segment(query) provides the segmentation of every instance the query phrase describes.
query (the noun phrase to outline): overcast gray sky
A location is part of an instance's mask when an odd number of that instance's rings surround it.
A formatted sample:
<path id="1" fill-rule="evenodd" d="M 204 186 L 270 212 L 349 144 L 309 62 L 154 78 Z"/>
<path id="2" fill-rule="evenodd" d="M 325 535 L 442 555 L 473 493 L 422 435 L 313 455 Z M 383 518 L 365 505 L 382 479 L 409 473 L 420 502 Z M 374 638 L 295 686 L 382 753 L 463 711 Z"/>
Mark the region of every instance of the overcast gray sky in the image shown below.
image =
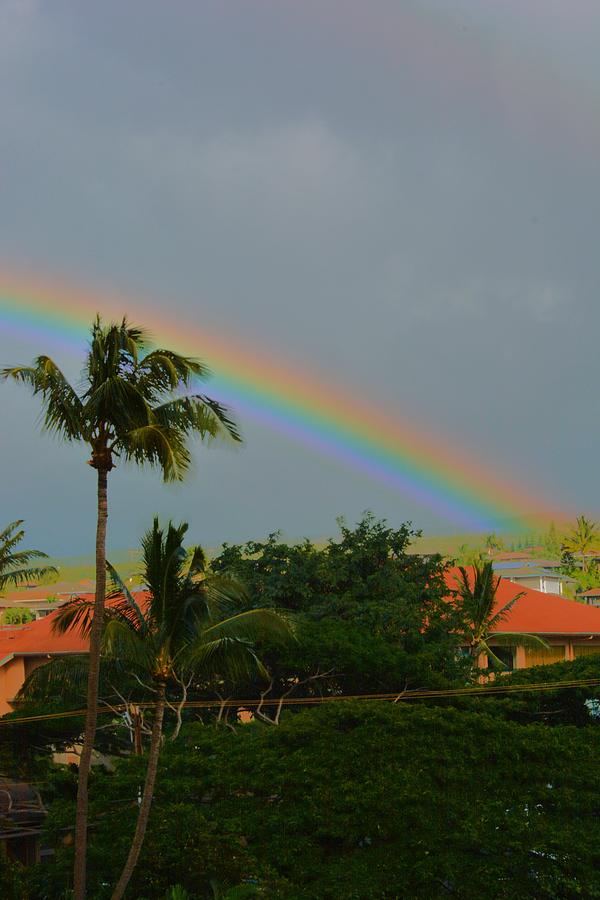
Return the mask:
<path id="1" fill-rule="evenodd" d="M 457 441 L 492 470 L 498 466 L 545 495 L 589 512 L 600 508 L 597 398 L 600 255 L 597 248 L 600 140 L 600 4 L 585 0 L 512 0 L 496 5 L 475 0 L 230 0 L 87 2 L 0 0 L 0 262 L 139 297 L 167 298 L 170 312 L 238 335 L 371 396 L 394 415 L 408 416 Z M 207 543 L 254 537 L 281 527 L 290 536 L 329 534 L 339 513 L 355 519 L 364 508 L 438 532 L 454 526 L 423 506 L 240 415 L 247 446 L 239 453 L 201 452 L 193 476 L 181 487 L 165 488 L 155 476 L 118 469 L 113 478 L 109 544 L 132 547 L 154 512 L 190 520 L 192 536 Z M 31 543 L 58 554 L 84 553 L 93 547 L 94 481 L 82 448 L 65 448 L 36 432 L 37 403 L 16 387 L 2 386 L 2 520 L 26 517 Z M 38 337 L 0 336 L 1 364 L 21 362 L 46 349 Z M 74 361 L 51 348 L 68 369 Z"/>

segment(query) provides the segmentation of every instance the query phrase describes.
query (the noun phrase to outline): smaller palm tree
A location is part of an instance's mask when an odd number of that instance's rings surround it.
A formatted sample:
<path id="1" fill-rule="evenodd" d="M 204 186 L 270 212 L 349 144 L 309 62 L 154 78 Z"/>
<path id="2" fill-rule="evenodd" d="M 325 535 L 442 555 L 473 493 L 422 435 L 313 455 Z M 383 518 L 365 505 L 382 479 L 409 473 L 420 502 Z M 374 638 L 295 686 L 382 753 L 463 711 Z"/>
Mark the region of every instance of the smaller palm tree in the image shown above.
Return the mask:
<path id="1" fill-rule="evenodd" d="M 571 554 L 580 556 L 582 561 L 582 567 L 584 572 L 588 571 L 589 563 L 586 555 L 592 550 L 597 549 L 600 542 L 596 523 L 587 519 L 584 515 L 576 518 L 576 525 L 565 539 L 562 546 L 564 551 Z"/>
<path id="2" fill-rule="evenodd" d="M 471 573 L 465 567 L 459 566 L 459 576 L 455 578 L 457 586 L 456 594 L 458 607 L 463 617 L 463 637 L 472 661 L 472 673 L 476 667 L 479 656 L 485 653 L 494 668 L 507 669 L 506 663 L 499 658 L 492 647 L 499 648 L 503 647 L 512 648 L 520 646 L 531 649 L 548 648 L 548 644 L 541 638 L 536 635 L 495 630 L 504 621 L 515 604 L 524 596 L 524 592 L 519 593 L 498 609 L 497 592 L 502 579 L 494 574 L 492 561 L 474 562 Z"/>
<path id="3" fill-rule="evenodd" d="M 14 549 L 22 542 L 26 531 L 22 528 L 23 520 L 16 520 L 8 525 L 0 534 L 0 596 L 9 584 L 15 588 L 33 581 L 39 582 L 51 575 L 56 575 L 58 571 L 54 566 L 31 566 L 30 563 L 35 560 L 48 558 L 46 554 L 38 550 L 18 550 Z"/>
<path id="4" fill-rule="evenodd" d="M 105 614 L 102 655 L 105 665 L 118 664 L 149 684 L 154 696 L 153 723 L 145 782 L 136 828 L 129 855 L 113 895 L 113 900 L 120 900 L 134 871 L 144 839 L 156 780 L 168 684 L 184 685 L 192 675 L 204 681 L 221 678 L 237 680 L 256 674 L 267 675 L 253 648 L 258 639 L 288 640 L 292 633 L 288 622 L 272 609 L 239 609 L 246 595 L 241 584 L 230 577 L 210 574 L 202 547 L 187 555 L 183 545 L 187 524 L 175 526 L 170 522 L 164 531 L 156 518 L 152 527 L 142 539 L 143 563 L 142 579 L 148 588 L 146 598 L 138 603 L 113 567 L 107 564 L 114 587 Z M 76 629 L 85 637 L 89 636 L 93 617 L 94 603 L 84 598 L 76 598 L 57 611 L 54 628 L 60 632 Z M 40 681 L 44 679 L 44 672 L 38 668 L 35 674 Z"/>
<path id="5" fill-rule="evenodd" d="M 491 533 L 485 536 L 484 544 L 488 556 L 492 555 L 494 551 L 504 550 L 504 543 L 502 539 L 498 537 L 495 533 Z"/>

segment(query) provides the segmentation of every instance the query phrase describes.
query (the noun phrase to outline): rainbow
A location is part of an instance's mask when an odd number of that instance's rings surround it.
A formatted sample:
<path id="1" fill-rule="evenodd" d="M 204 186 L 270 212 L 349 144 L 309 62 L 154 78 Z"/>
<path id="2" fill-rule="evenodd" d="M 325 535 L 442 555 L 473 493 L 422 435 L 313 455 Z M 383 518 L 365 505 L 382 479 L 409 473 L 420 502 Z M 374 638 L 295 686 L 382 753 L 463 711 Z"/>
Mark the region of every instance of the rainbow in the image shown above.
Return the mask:
<path id="1" fill-rule="evenodd" d="M 91 320 L 97 311 L 106 319 L 122 317 L 125 313 L 132 321 L 143 323 L 162 345 L 205 358 L 216 372 L 211 394 L 230 405 L 237 414 L 246 415 L 354 470 L 363 473 L 416 500 L 450 522 L 474 530 L 507 528 L 565 518 L 561 512 L 521 485 L 485 467 L 447 439 L 405 419 L 391 418 L 387 412 L 353 390 L 342 388 L 291 365 L 265 348 L 247 346 L 233 333 L 208 329 L 195 323 L 166 315 L 159 308 L 143 302 L 64 284 L 51 279 L 0 271 L 0 322 L 3 332 L 23 336 L 36 347 L 36 354 L 48 352 L 48 341 L 67 353 L 82 352 Z M 2 364 L 17 364 L 23 360 L 4 360 Z"/>

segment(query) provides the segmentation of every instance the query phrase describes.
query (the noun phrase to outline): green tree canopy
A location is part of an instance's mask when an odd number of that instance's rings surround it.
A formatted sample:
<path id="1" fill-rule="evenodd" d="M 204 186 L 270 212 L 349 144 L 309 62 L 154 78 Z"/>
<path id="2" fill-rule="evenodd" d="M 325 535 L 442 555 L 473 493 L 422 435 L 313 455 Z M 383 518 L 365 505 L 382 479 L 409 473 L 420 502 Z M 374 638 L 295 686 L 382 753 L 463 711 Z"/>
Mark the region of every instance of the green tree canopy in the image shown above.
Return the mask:
<path id="1" fill-rule="evenodd" d="M 577 517 L 576 524 L 564 539 L 562 547 L 565 552 L 575 557 L 580 557 L 583 570 L 585 573 L 588 569 L 589 561 L 587 555 L 592 551 L 597 550 L 600 540 L 596 523 L 582 515 Z"/>
<path id="2" fill-rule="evenodd" d="M 132 897 L 160 898 L 171 884 L 181 884 L 193 898 L 209 897 L 211 879 L 224 887 L 253 884 L 260 896 L 293 900 L 411 897 L 478 900 L 482 897 L 515 898 L 600 897 L 600 827 L 598 817 L 599 767 L 581 762 L 597 757 L 598 729 L 525 727 L 480 713 L 409 705 L 356 702 L 330 705 L 285 718 L 279 728 L 267 728 L 257 723 L 232 730 L 195 725 L 184 731 L 183 739 L 165 748 L 145 847 L 132 884 Z M 111 879 L 129 836 L 141 770 L 137 759 L 120 762 L 113 776 L 98 775 L 93 787 L 92 804 L 95 827 L 91 836 L 90 880 L 98 900 L 106 896 L 100 883 Z M 57 854 L 35 873 L 37 896 L 59 898 L 72 851 L 62 843 L 72 815 L 72 801 L 67 797 L 51 809 L 48 837 Z"/>
<path id="3" fill-rule="evenodd" d="M 319 547 L 307 540 L 294 546 L 281 541 L 275 532 L 264 541 L 224 547 L 210 565 L 215 572 L 235 572 L 247 585 L 253 604 L 272 604 L 297 616 L 299 645 L 265 651 L 265 658 L 275 682 L 272 693 L 279 696 L 300 680 L 303 686 L 294 692 L 345 693 L 400 690 L 407 684 L 414 686 L 439 684 L 441 678 L 458 678 L 464 671 L 464 665 L 457 657 L 458 637 L 462 621 L 455 607 L 447 602 L 446 565 L 439 556 L 427 557 L 409 552 L 415 533 L 408 523 L 396 530 L 367 513 L 353 529 L 340 519 L 340 536 Z"/>

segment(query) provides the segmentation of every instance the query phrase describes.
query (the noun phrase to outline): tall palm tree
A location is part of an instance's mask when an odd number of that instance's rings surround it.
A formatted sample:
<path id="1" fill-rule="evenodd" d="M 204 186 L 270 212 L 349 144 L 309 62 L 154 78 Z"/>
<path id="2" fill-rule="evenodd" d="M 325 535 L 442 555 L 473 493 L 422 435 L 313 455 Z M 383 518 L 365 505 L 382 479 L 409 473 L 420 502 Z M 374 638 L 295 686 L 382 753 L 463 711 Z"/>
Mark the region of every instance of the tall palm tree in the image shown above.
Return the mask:
<path id="1" fill-rule="evenodd" d="M 459 576 L 455 578 L 456 586 L 456 601 L 463 618 L 463 638 L 472 661 L 471 672 L 476 668 L 480 654 L 485 653 L 495 668 L 506 669 L 506 665 L 493 650 L 491 644 L 495 647 L 503 647 L 548 648 L 548 644 L 541 638 L 535 635 L 513 632 L 497 631 L 498 625 L 504 621 L 515 604 L 524 596 L 524 592 L 519 593 L 498 609 L 497 593 L 502 577 L 494 575 L 493 564 L 490 560 L 483 562 L 474 562 L 471 572 L 464 567 L 459 566 Z"/>
<path id="2" fill-rule="evenodd" d="M 113 895 L 113 900 L 121 900 L 138 860 L 146 830 L 156 780 L 168 684 L 181 685 L 193 675 L 205 682 L 216 676 L 233 679 L 266 672 L 255 653 L 253 643 L 260 638 L 287 640 L 292 633 L 287 621 L 272 609 L 239 610 L 245 591 L 235 579 L 209 574 L 203 550 L 197 546 L 189 556 L 182 545 L 188 526 L 184 523 L 176 527 L 170 522 L 164 531 L 156 518 L 152 527 L 142 538 L 143 580 L 148 589 L 147 598 L 138 603 L 112 566 L 108 566 L 114 587 L 105 611 L 106 623 L 103 638 L 103 660 L 128 668 L 144 683 L 149 683 L 154 696 L 153 722 L 145 783 L 135 831 L 128 857 Z M 57 611 L 54 628 L 60 632 L 76 628 L 85 638 L 89 635 L 93 620 L 93 604 L 83 598 L 77 598 Z M 43 680 L 44 674 L 38 669 L 35 674 Z"/>
<path id="3" fill-rule="evenodd" d="M 86 721 L 79 768 L 75 834 L 74 899 L 81 900 L 85 898 L 88 794 L 88 780 L 97 720 L 100 651 L 106 590 L 106 572 L 107 480 L 117 458 L 159 467 L 166 481 L 181 480 L 191 462 L 186 440 L 194 433 L 203 438 L 227 435 L 236 440 L 240 439 L 234 423 L 222 406 L 204 395 L 192 392 L 194 380 L 206 377 L 209 371 L 201 361 L 162 349 L 149 350 L 147 333 L 125 320 L 105 325 L 98 316 L 93 324 L 83 375 L 83 389 L 77 393 L 51 357 L 41 355 L 30 365 L 2 369 L 2 377 L 26 384 L 41 398 L 44 411 L 44 428 L 68 441 L 85 443 L 91 451 L 90 464 L 97 474 L 96 579 L 94 614 L 91 626 Z"/>
<path id="4" fill-rule="evenodd" d="M 583 572 L 587 572 L 589 565 L 586 555 L 590 550 L 597 549 L 600 541 L 596 523 L 587 519 L 584 515 L 577 517 L 575 526 L 563 542 L 563 549 L 572 554 L 581 556 Z"/>
<path id="5" fill-rule="evenodd" d="M 37 550 L 15 550 L 25 536 L 25 530 L 21 527 L 24 520 L 16 520 L 4 528 L 0 535 L 0 596 L 8 585 L 16 587 L 34 581 L 40 581 L 50 575 L 56 575 L 58 571 L 54 566 L 30 566 L 31 561 L 41 559 L 48 559 L 47 554 Z"/>

